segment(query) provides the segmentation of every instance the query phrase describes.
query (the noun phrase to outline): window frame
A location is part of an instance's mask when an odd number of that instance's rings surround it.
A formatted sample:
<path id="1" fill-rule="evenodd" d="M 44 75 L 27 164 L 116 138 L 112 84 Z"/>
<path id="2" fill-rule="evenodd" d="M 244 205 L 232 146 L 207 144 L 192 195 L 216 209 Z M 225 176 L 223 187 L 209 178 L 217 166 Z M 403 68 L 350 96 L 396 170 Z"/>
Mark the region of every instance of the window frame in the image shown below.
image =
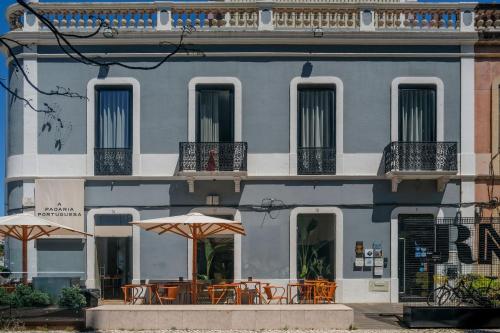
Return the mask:
<path id="1" fill-rule="evenodd" d="M 437 77 L 397 77 L 392 81 L 391 88 L 391 142 L 395 142 L 399 141 L 399 85 L 410 85 L 415 86 L 420 85 L 427 86 L 431 85 L 436 87 L 436 142 L 444 142 L 444 85 L 442 80 Z"/>
<path id="2" fill-rule="evenodd" d="M 335 90 L 335 138 L 336 160 L 336 174 L 343 174 L 343 168 L 343 99 L 344 89 L 343 82 L 340 78 L 333 76 L 314 76 L 312 77 L 296 77 L 291 80 L 290 85 L 290 98 L 289 107 L 290 105 L 289 116 L 290 121 L 289 128 L 290 133 L 289 144 L 289 165 L 290 175 L 297 175 L 297 158 L 298 136 L 298 118 L 297 114 L 298 102 L 298 87 L 303 85 L 320 86 L 332 86 Z"/>
<path id="3" fill-rule="evenodd" d="M 401 113 L 399 100 L 400 92 L 403 89 L 411 89 L 415 90 L 422 89 L 430 89 L 434 90 L 435 96 L 435 113 L 436 111 L 435 118 L 436 116 L 435 123 L 435 136 L 437 140 L 437 117 L 438 119 L 437 112 L 437 91 L 438 89 L 436 85 L 432 84 L 399 84 L 398 87 L 398 141 L 402 141 L 400 138 L 400 130 L 399 126 L 400 122 L 400 113 Z"/>
<path id="4" fill-rule="evenodd" d="M 96 87 L 101 86 L 128 87 L 132 87 L 132 171 L 132 175 L 138 175 L 141 173 L 140 166 L 140 96 L 140 84 L 138 80 L 132 77 L 109 77 L 105 78 L 95 78 L 90 80 L 87 84 L 87 132 L 86 139 L 87 143 L 86 160 L 86 176 L 94 176 L 94 159 L 95 139 L 96 93 Z"/>
<path id="5" fill-rule="evenodd" d="M 206 85 L 221 86 L 225 85 L 229 86 L 233 86 L 234 96 L 234 142 L 242 142 L 242 85 L 240 80 L 235 77 L 194 77 L 189 81 L 188 86 L 188 142 L 196 142 L 197 126 L 197 102 L 196 93 L 198 85 Z"/>
<path id="6" fill-rule="evenodd" d="M 232 104 L 232 114 L 233 112 L 232 119 L 232 141 L 224 141 L 227 142 L 236 142 L 235 137 L 235 129 L 236 125 L 235 118 L 235 111 L 236 107 L 235 96 L 235 86 L 231 84 L 197 84 L 195 88 L 195 139 L 196 142 L 202 142 L 199 139 L 200 130 L 199 111 L 199 96 L 198 92 L 203 89 L 212 90 L 219 90 L 223 91 L 226 90 L 230 91 L 230 96 Z M 225 142 L 220 140 L 219 140 L 219 142 Z"/>
<path id="7" fill-rule="evenodd" d="M 130 140 L 128 149 L 132 149 L 133 145 L 133 137 L 134 121 L 133 116 L 134 112 L 133 93 L 133 87 L 130 85 L 95 85 L 94 88 L 95 99 L 94 118 L 94 148 L 102 148 L 100 147 L 96 147 L 97 141 L 98 121 L 97 114 L 100 100 L 100 96 L 99 92 L 102 91 L 125 90 L 128 90 L 129 94 L 129 109 L 131 113 L 130 116 L 131 120 L 131 124 L 129 127 L 129 134 Z"/>
<path id="8" fill-rule="evenodd" d="M 335 125 L 336 121 L 335 116 L 336 118 L 336 104 L 337 94 L 336 87 L 329 84 L 299 84 L 297 87 L 297 111 L 296 109 L 297 115 L 297 148 L 300 148 L 300 136 L 303 134 L 299 127 L 301 119 L 299 113 L 299 105 L 300 93 L 301 89 L 310 90 L 328 90 L 333 92 L 333 103 L 332 108 L 333 108 L 331 117 L 332 121 L 330 128 L 334 133 L 330 147 L 321 147 L 324 148 L 335 148 L 336 144 L 336 130 Z M 306 146 L 302 148 L 307 148 Z"/>

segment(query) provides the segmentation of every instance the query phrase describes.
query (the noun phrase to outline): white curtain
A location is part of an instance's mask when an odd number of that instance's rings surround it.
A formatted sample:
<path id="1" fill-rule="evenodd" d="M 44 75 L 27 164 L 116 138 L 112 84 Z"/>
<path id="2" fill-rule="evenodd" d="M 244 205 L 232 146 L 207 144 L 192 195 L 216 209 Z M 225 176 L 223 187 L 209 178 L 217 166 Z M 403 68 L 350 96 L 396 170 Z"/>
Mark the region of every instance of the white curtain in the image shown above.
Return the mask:
<path id="1" fill-rule="evenodd" d="M 315 88 L 304 88 L 298 90 L 298 125 L 299 133 L 298 144 L 299 148 L 334 148 L 335 136 L 335 117 L 334 113 L 335 93 L 333 89 Z"/>
<path id="2" fill-rule="evenodd" d="M 130 90 L 126 89 L 102 89 L 97 91 L 98 97 L 97 119 L 96 144 L 96 148 L 131 148 L 131 128 L 132 122 L 130 94 Z"/>
<path id="3" fill-rule="evenodd" d="M 436 141 L 436 92 L 434 88 L 422 87 L 399 88 L 399 141 L 408 142 L 421 142 Z"/>
<path id="4" fill-rule="evenodd" d="M 197 90 L 198 127 L 197 142 L 234 142 L 234 110 L 233 93 L 231 89 L 202 88 Z"/>

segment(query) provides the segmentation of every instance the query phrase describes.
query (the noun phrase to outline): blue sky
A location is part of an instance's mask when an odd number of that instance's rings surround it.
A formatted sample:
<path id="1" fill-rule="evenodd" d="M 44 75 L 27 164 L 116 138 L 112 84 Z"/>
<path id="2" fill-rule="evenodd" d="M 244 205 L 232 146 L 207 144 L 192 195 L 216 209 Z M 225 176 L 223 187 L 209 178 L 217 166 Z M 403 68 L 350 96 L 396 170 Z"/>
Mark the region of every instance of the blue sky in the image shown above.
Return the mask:
<path id="1" fill-rule="evenodd" d="M 6 95 L 4 90 L 0 88 L 0 101 L 1 109 L 0 126 L 2 133 L 0 136 L 0 161 L 5 161 L 5 117 Z M 0 0 L 0 34 L 4 33 L 8 30 L 8 26 L 5 17 L 6 8 L 11 4 L 15 2 L 15 0 Z M 0 54 L 0 78 L 7 78 L 7 73 L 5 65 L 5 58 Z M 3 185 L 5 171 L 4 170 L 4 163 L 0 162 L 0 180 Z M 419 0 L 422 2 L 457 2 L 453 0 L 448 1 L 438 0 Z M 66 0 L 43 0 L 43 2 L 73 2 Z M 0 198 L 4 198 L 4 186 L 0 186 Z M 0 207 L 0 216 L 4 214 L 4 206 L 3 203 Z M 490 2 L 496 3 L 498 1 L 489 1 L 479 0 L 483 3 Z M 104 0 L 107 2 L 119 2 L 116 0 Z M 92 2 L 88 1 L 82 0 L 82 2 Z M 119 0 L 122 1 L 130 1 L 128 0 Z M 94 2 L 100 0 L 93 0 Z M 138 3 L 138 0 L 134 1 Z"/>

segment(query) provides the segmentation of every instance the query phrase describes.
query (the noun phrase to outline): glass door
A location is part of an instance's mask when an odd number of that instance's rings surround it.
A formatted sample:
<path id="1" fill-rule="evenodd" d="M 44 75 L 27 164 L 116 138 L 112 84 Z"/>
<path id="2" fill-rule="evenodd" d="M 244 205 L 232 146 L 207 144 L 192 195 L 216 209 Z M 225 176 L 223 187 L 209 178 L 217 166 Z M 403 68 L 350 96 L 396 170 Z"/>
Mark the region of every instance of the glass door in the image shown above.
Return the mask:
<path id="1" fill-rule="evenodd" d="M 435 244 L 434 223 L 434 219 L 433 215 L 400 215 L 399 220 L 398 254 L 399 302 L 425 302 L 429 294 L 434 288 L 433 276 L 434 274 L 434 266 L 427 258 L 433 253 Z"/>

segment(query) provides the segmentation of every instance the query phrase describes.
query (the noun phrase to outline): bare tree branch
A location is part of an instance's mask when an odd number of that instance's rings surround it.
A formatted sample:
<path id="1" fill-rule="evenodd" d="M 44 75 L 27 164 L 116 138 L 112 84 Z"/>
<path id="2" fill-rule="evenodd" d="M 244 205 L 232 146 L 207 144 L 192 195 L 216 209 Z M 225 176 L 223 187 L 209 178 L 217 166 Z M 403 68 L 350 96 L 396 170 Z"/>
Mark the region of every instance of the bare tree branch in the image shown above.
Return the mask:
<path id="1" fill-rule="evenodd" d="M 56 41 L 58 46 L 63 53 L 74 61 L 85 65 L 108 68 L 114 66 L 132 70 L 154 70 L 158 68 L 179 52 L 183 52 L 187 54 L 195 54 L 204 56 L 203 51 L 195 49 L 192 45 L 185 43 L 185 38 L 195 30 L 193 26 L 183 26 L 176 43 L 167 41 L 158 43 L 161 46 L 168 46 L 172 48 L 157 62 L 149 66 L 142 66 L 132 65 L 115 60 L 111 61 L 106 60 L 100 57 L 89 57 L 72 44 L 71 39 L 89 39 L 98 36 L 103 29 L 114 29 L 105 21 L 98 17 L 92 16 L 88 17 L 95 22 L 95 31 L 86 34 L 68 33 L 62 32 L 45 16 L 39 12 L 28 3 L 23 0 L 16 0 L 18 4 L 28 12 L 35 16 L 39 21 L 43 25 L 51 32 Z M 34 105 L 31 101 L 20 95 L 6 84 L 0 80 L 0 88 L 3 88 L 13 98 L 21 101 L 32 110 L 44 115 L 43 122 L 39 136 L 43 133 L 54 133 L 55 137 L 55 148 L 60 150 L 71 131 L 72 127 L 70 123 L 66 123 L 60 115 L 62 110 L 56 111 L 59 107 L 45 103 L 41 109 Z M 16 46 L 31 49 L 29 45 L 8 37 L 0 37 L 0 46 L 2 46 L 7 50 L 8 54 L 13 60 L 16 73 L 20 73 L 26 82 L 41 95 L 52 96 L 58 96 L 82 99 L 86 99 L 87 97 L 78 93 L 74 92 L 69 88 L 62 87 L 58 84 L 54 90 L 46 90 L 39 87 L 31 80 L 30 76 L 19 59 L 13 47 Z"/>

